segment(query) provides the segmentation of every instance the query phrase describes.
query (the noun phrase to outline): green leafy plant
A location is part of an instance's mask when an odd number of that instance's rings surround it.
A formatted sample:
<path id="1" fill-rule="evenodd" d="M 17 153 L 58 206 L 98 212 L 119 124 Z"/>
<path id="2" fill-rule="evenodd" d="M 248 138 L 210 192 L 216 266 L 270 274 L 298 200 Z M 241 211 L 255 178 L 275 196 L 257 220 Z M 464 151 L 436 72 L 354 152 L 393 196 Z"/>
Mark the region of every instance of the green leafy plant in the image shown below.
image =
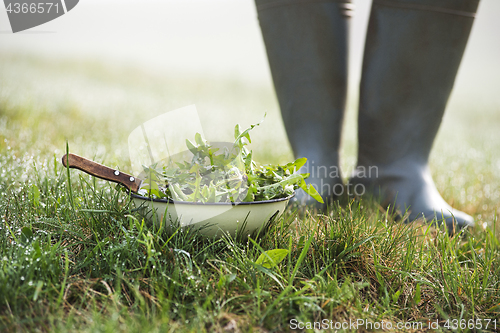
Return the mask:
<path id="1" fill-rule="evenodd" d="M 262 253 L 257 259 L 255 263 L 261 265 L 266 268 L 270 268 L 274 267 L 278 264 L 285 259 L 289 252 L 287 249 L 275 249 L 273 250 L 269 250 Z"/>
<path id="2" fill-rule="evenodd" d="M 175 162 L 170 161 L 167 166 L 159 167 L 155 165 L 148 167 L 144 166 L 146 177 L 142 190 L 153 198 L 166 198 L 179 201 L 202 202 L 249 202 L 269 200 L 288 197 L 293 194 L 295 190 L 300 188 L 317 201 L 323 203 L 323 200 L 314 187 L 306 184 L 305 179 L 310 175 L 296 173 L 306 162 L 307 158 L 301 158 L 284 165 L 260 165 L 253 160 L 251 151 L 245 146 L 252 141 L 249 132 L 261 123 L 256 123 L 242 132 L 239 125 L 235 126 L 234 134 L 235 140 L 231 147 L 215 148 L 198 133 L 195 136 L 195 142 L 186 139 L 186 146 L 192 154 L 191 161 Z"/>

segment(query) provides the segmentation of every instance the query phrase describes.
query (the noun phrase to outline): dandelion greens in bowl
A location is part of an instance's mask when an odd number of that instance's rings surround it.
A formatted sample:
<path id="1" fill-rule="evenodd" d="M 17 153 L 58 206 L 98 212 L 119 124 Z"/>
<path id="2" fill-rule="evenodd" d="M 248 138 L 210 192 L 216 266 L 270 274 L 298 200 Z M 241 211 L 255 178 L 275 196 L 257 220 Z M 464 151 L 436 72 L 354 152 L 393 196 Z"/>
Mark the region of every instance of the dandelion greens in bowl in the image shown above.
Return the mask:
<path id="1" fill-rule="evenodd" d="M 190 153 L 190 159 L 177 162 L 170 160 L 161 167 L 156 164 L 149 167 L 144 166 L 144 184 L 141 190 L 141 194 L 152 198 L 191 202 L 206 203 L 254 202 L 291 197 L 298 188 L 302 189 L 313 198 L 319 202 L 324 202 L 314 187 L 306 184 L 305 180 L 310 174 L 301 174 L 296 172 L 306 163 L 307 158 L 301 158 L 284 165 L 262 165 L 254 161 L 252 151 L 246 147 L 251 141 L 249 132 L 261 123 L 257 123 L 242 131 L 239 125 L 235 126 L 234 134 L 235 142 L 222 148 L 213 146 L 197 132 L 194 142 L 186 139 L 186 146 Z"/>

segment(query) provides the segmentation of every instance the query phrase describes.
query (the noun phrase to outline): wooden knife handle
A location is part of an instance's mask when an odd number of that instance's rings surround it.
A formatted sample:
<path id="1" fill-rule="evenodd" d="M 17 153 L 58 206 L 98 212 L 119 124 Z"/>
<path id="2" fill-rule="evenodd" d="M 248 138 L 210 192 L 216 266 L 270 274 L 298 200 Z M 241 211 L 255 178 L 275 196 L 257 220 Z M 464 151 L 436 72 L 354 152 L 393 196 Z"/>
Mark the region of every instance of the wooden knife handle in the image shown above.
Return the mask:
<path id="1" fill-rule="evenodd" d="M 115 169 L 110 168 L 77 155 L 69 153 L 64 155 L 62 158 L 62 162 L 65 167 L 74 168 L 78 169 L 96 177 L 121 184 L 131 191 L 137 193 L 143 181 L 132 176 Z"/>

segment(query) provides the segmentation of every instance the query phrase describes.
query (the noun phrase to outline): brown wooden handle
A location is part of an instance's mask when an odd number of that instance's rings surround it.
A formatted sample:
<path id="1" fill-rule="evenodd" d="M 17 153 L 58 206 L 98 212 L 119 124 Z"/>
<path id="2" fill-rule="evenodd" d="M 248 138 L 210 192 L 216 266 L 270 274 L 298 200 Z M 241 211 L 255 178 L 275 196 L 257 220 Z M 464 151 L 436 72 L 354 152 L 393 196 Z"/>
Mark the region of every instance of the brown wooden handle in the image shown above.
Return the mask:
<path id="1" fill-rule="evenodd" d="M 137 193 L 141 186 L 142 180 L 115 169 L 110 168 L 77 155 L 69 153 L 64 155 L 62 158 L 62 162 L 65 167 L 75 168 L 85 172 L 93 176 L 106 180 L 121 184 L 131 191 Z"/>

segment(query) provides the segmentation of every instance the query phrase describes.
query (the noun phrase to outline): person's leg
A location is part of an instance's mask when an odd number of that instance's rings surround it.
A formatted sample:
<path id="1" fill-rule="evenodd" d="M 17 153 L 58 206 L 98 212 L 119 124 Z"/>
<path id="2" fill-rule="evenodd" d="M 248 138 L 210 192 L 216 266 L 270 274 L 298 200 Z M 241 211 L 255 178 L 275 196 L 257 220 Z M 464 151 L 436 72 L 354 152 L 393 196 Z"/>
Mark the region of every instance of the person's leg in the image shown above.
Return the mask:
<path id="1" fill-rule="evenodd" d="M 341 193 L 343 190 L 339 167 L 339 150 L 347 87 L 347 42 L 348 24 L 351 6 L 350 0 L 340 1 L 288 0 L 256 0 L 259 21 L 266 48 L 274 84 L 287 134 L 295 157 L 308 157 L 308 163 L 302 171 L 311 172 L 308 182 L 314 184 L 320 194 L 324 197 L 328 197 L 334 192 Z"/>
<path id="2" fill-rule="evenodd" d="M 453 215 L 458 228 L 473 224 L 473 218 L 462 212 L 454 210 L 442 199 L 435 186 L 429 171 L 428 162 L 430 152 L 441 121 L 470 32 L 479 0 L 373 0 L 365 48 L 360 94 L 358 131 L 359 147 L 357 168 L 350 182 L 354 184 L 361 183 L 369 186 L 385 200 L 385 204 L 393 204 L 403 212 L 410 210 L 409 221 L 419 217 L 445 219 L 448 227 L 454 228 Z M 372 168 L 370 176 L 368 169 L 375 166 L 377 170 Z"/>

